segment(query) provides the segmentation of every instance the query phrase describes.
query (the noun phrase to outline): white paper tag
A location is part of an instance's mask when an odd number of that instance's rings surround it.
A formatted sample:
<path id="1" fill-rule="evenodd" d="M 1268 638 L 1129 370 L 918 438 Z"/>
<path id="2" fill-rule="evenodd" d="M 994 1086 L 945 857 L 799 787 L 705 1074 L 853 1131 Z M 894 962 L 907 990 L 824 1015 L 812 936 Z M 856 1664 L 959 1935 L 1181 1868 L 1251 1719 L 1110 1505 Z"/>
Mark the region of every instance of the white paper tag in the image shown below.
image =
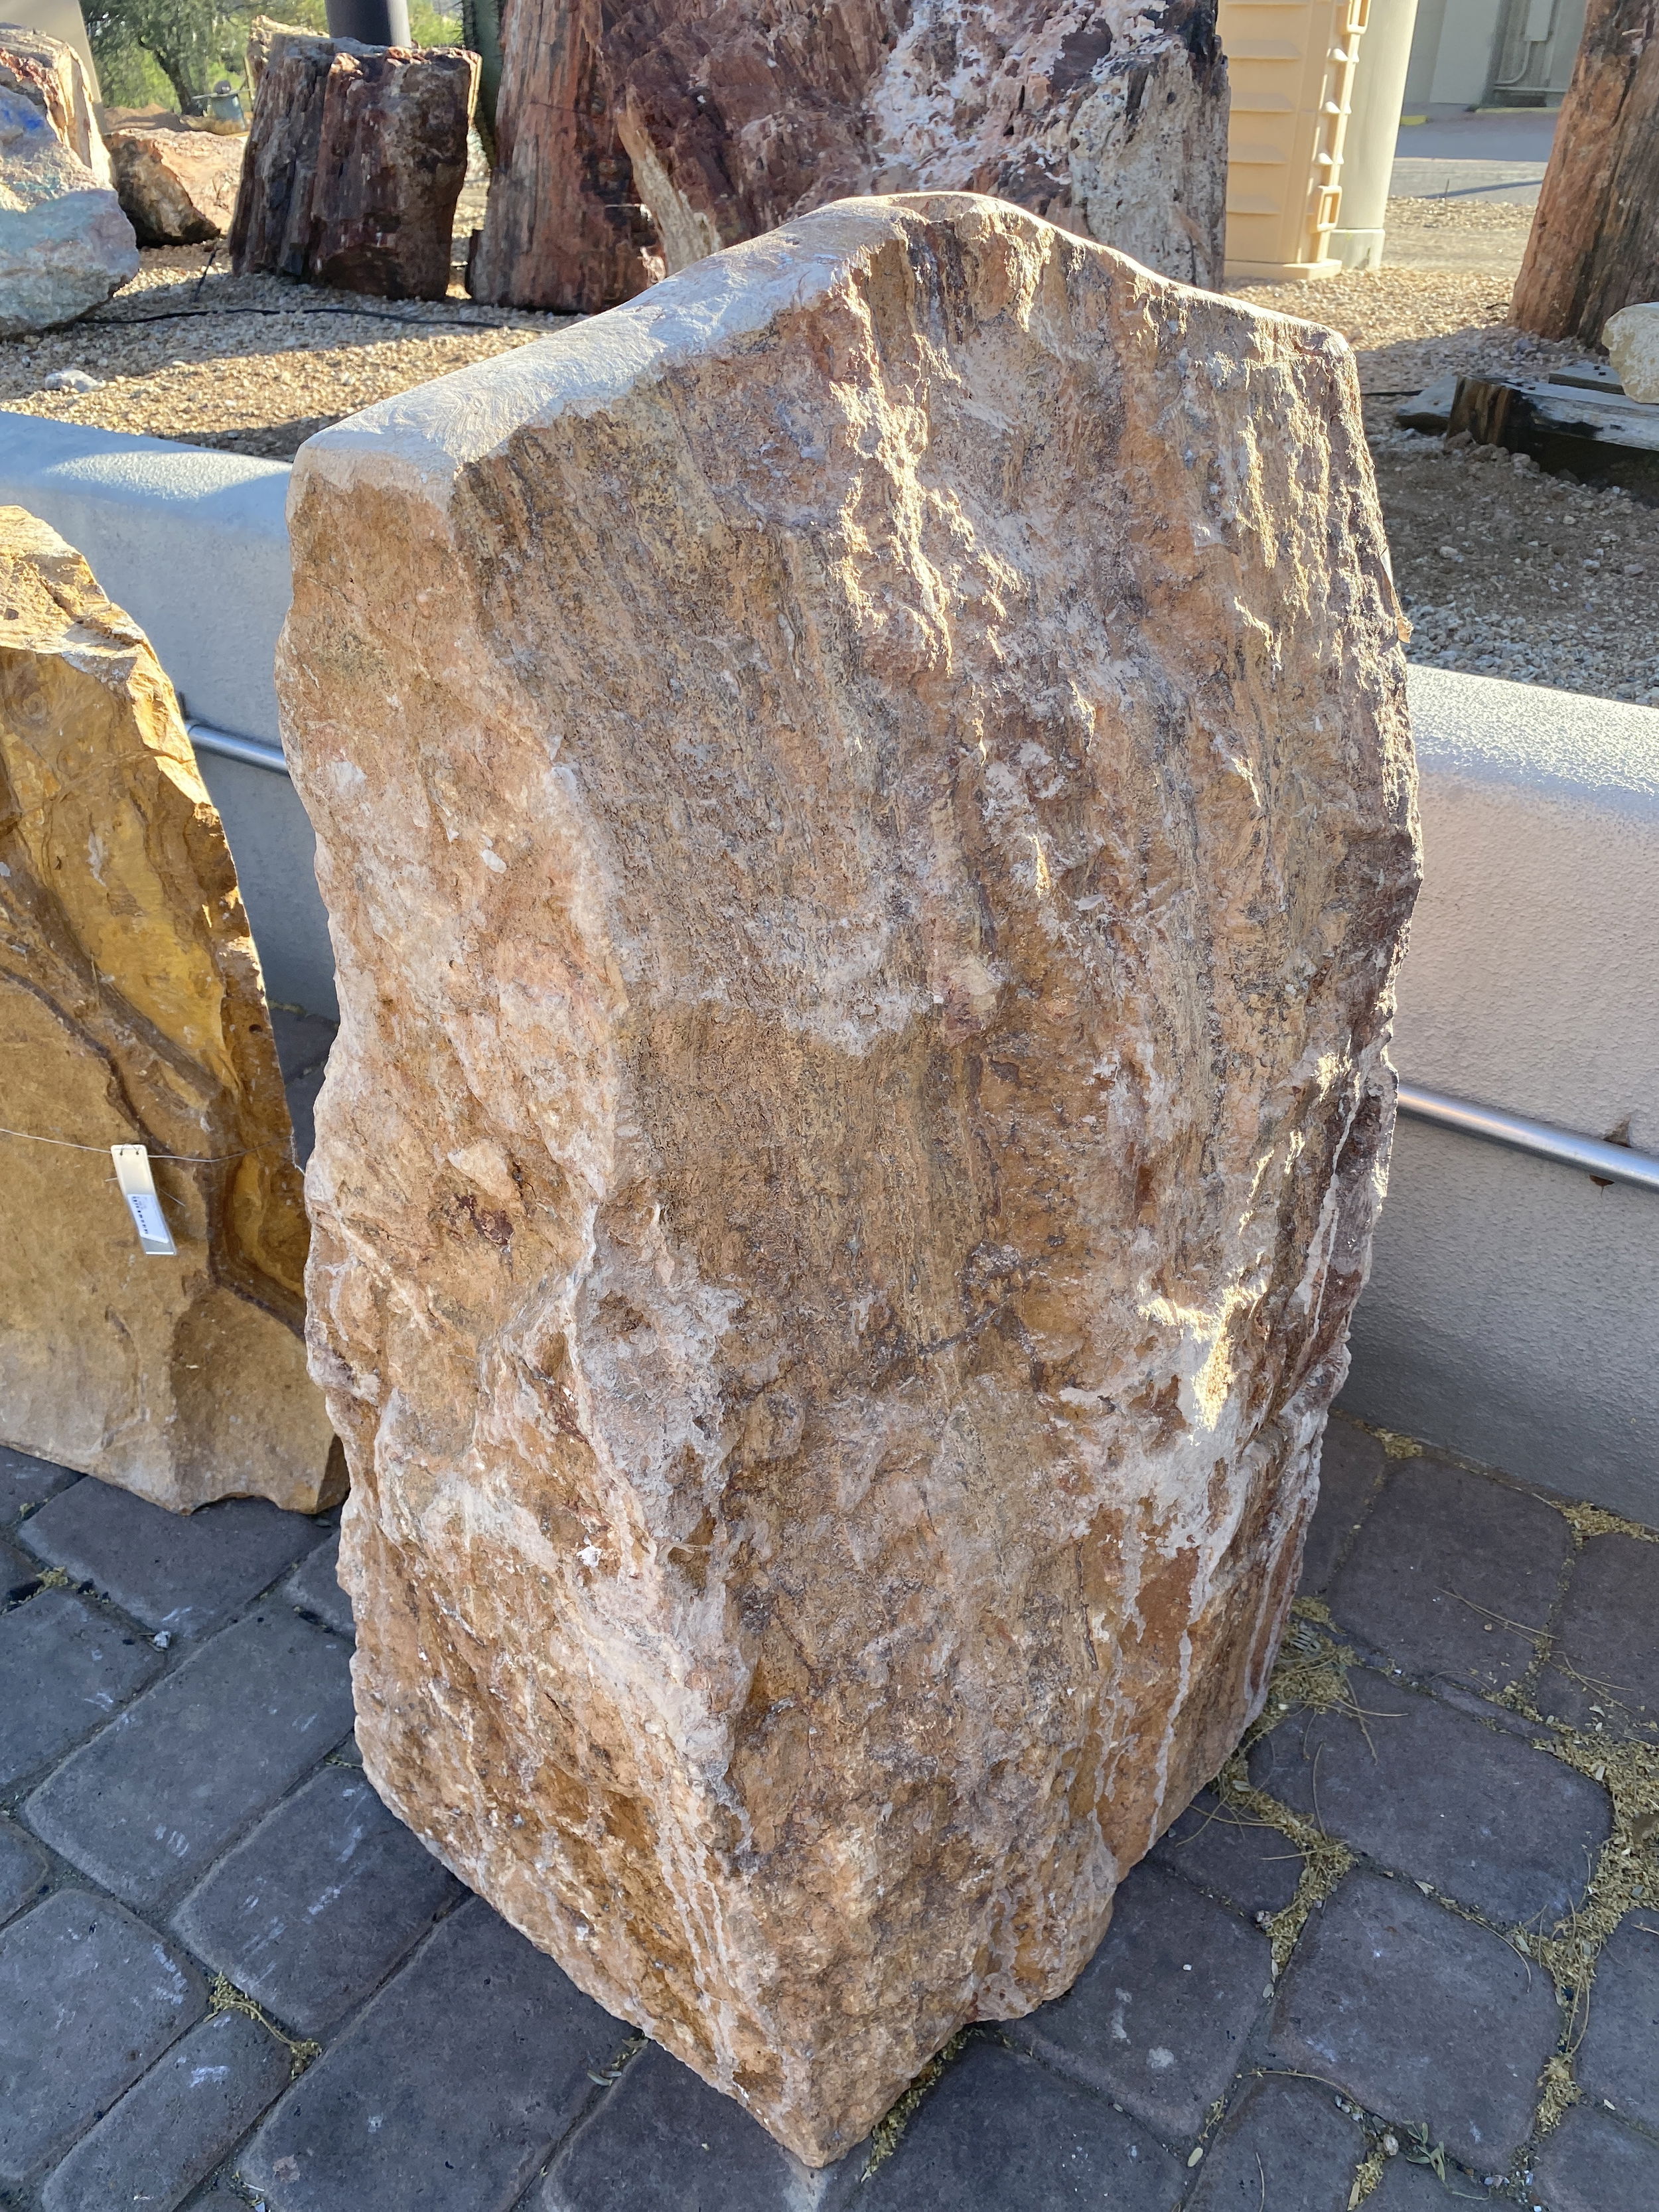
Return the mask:
<path id="1" fill-rule="evenodd" d="M 137 1230 L 143 1253 L 154 1256 L 175 1256 L 176 1249 L 156 1193 L 147 1148 L 139 1145 L 117 1145 L 111 1147 L 118 1179 Z"/>

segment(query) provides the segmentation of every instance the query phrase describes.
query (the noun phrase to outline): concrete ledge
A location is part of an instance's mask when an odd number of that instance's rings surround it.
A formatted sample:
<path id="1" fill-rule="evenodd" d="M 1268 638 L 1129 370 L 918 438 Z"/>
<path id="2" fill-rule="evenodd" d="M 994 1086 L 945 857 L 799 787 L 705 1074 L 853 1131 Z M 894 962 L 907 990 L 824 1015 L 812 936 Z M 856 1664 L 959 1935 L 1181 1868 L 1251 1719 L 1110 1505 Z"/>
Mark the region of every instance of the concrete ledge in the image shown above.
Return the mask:
<path id="1" fill-rule="evenodd" d="M 1639 1151 L 1659 1153 L 1659 710 L 1428 668 L 1412 670 L 1411 693 L 1420 773 L 1426 876 L 1401 976 L 1394 1059 L 1412 1081 L 1600 1138 L 1620 1130 Z M 1650 1522 L 1659 1519 L 1659 1200 L 1640 1190 L 1600 1187 L 1583 1174 L 1402 1119 L 1369 1285 L 1357 1312 L 1346 1409 Z"/>
<path id="2" fill-rule="evenodd" d="M 191 715 L 243 736 L 281 745 L 273 675 L 274 649 L 291 593 L 285 506 L 290 469 L 284 464 L 0 411 L 0 503 L 21 505 L 46 521 L 88 560 L 103 590 L 143 626 Z M 272 999 L 317 1013 L 336 1012 L 331 950 L 314 875 L 314 845 L 308 820 L 286 778 L 202 751 L 198 764 L 225 823 Z"/>

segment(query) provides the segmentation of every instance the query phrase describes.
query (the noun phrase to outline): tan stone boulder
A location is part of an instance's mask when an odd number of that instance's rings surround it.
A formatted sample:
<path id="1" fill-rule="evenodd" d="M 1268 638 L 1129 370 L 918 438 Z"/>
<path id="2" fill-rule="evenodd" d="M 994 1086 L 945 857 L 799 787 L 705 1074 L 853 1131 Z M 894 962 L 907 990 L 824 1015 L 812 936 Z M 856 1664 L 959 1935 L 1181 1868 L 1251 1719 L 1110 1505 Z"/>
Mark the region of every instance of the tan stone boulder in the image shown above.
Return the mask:
<path id="1" fill-rule="evenodd" d="M 838 204 L 670 279 L 625 308 L 368 410 L 301 449 L 290 501 L 296 581 L 278 680 L 338 953 L 343 1017 L 311 1167 L 310 1343 L 354 1471 L 342 1556 L 358 1620 L 359 1737 L 375 1785 L 434 1850 L 607 2006 L 640 2024 L 813 2163 L 848 2150 L 961 2022 L 1019 2015 L 1067 1987 L 1101 1939 L 1116 1884 L 1224 1756 L 1260 1704 L 1289 1601 L 1389 1151 L 1391 981 L 1418 874 L 1401 632 L 1348 348 L 1334 333 L 1175 285 L 1001 201 L 946 194 Z"/>
<path id="2" fill-rule="evenodd" d="M 592 311 L 628 298 L 662 275 L 847 193 L 969 188 L 1008 199 L 1187 282 L 1217 284 L 1223 269 L 1229 101 L 1213 0 L 1180 0 L 1151 9 L 1134 0 L 921 0 L 896 11 L 886 0 L 785 0 L 761 9 L 743 0 L 642 0 L 602 9 L 593 0 L 515 0 L 504 16 L 495 170 L 468 278 L 477 296 L 497 302 Z"/>
<path id="3" fill-rule="evenodd" d="M 225 234 L 234 216 L 246 138 L 196 131 L 182 127 L 122 127 L 112 131 L 108 143 L 117 193 L 142 246 L 154 246 L 206 241 Z"/>
<path id="4" fill-rule="evenodd" d="M 1646 404 L 1659 404 L 1659 301 L 1630 304 L 1609 319 L 1601 335 L 1612 365 L 1630 398 Z"/>
<path id="5" fill-rule="evenodd" d="M 343 1474 L 322 1400 L 304 1370 L 302 1277 L 308 1231 L 261 977 L 220 821 L 200 781 L 173 692 L 140 631 L 101 595 L 85 562 L 42 523 L 16 507 L 0 508 L 0 1440 L 181 1510 L 240 1493 L 311 1511 L 340 1494 Z M 176 1255 L 149 1257 L 141 1249 L 108 1148 L 143 1146 Z"/>
<path id="6" fill-rule="evenodd" d="M 100 185 L 111 185 L 111 167 L 94 112 L 92 90 L 80 55 L 67 43 L 25 27 L 0 22 L 0 89 L 21 94 L 45 115 L 58 137 Z"/>

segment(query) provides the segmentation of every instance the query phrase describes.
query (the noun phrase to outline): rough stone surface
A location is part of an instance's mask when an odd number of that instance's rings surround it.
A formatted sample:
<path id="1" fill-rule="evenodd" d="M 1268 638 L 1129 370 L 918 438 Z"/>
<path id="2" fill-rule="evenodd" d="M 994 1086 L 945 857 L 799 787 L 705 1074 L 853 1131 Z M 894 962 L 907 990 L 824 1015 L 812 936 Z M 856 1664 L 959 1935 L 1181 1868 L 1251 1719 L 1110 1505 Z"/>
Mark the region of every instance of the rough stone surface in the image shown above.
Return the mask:
<path id="1" fill-rule="evenodd" d="M 43 2212 L 121 2212 L 138 2203 L 155 2212 L 172 2212 L 289 2083 L 290 2053 L 266 2028 L 243 2012 L 228 2011 L 202 2022 L 164 2055 L 53 2172 L 42 2191 Z"/>
<path id="2" fill-rule="evenodd" d="M 1610 364 L 1631 398 L 1646 404 L 1659 404 L 1659 302 L 1643 302 L 1626 307 L 1608 319 L 1602 334 Z"/>
<path id="3" fill-rule="evenodd" d="M 1427 1455 L 1395 1462 L 1328 1594 L 1336 1621 L 1413 1674 L 1444 1675 L 1489 1695 L 1520 1680 L 1531 1664 L 1554 1599 L 1570 1541 L 1567 1522 L 1553 1509 L 1534 1496 Z"/>
<path id="4" fill-rule="evenodd" d="M 234 216 L 245 140 L 187 130 L 133 126 L 112 132 L 108 144 L 115 190 L 142 246 L 155 246 L 198 242 L 218 238 L 228 230 Z"/>
<path id="5" fill-rule="evenodd" d="M 556 1966 L 481 1904 L 472 1900 L 445 1921 L 415 1959 L 290 2092 L 238 2161 L 240 2175 L 281 2212 L 357 2212 L 381 2204 L 401 2212 L 506 2212 L 536 2174 L 554 2142 L 566 2132 L 624 2045 L 629 2032 L 574 1989 Z"/>
<path id="6" fill-rule="evenodd" d="M 1187 2212 L 1350 2212 L 1350 2195 L 1355 2174 L 1368 2147 L 1358 2126 L 1339 2112 L 1330 2089 L 1302 2081 L 1267 2079 L 1250 2087 L 1206 2154 Z"/>
<path id="7" fill-rule="evenodd" d="M 1169 2139 L 1196 2136 L 1207 2107 L 1222 2093 L 1238 2063 L 1251 2026 L 1261 2013 L 1272 1973 L 1272 1948 L 1266 1936 L 1158 1868 L 1140 1868 L 1121 1893 L 1107 1937 L 1072 1990 L 1009 2031 L 1018 2043 L 1117 2101 Z"/>
<path id="8" fill-rule="evenodd" d="M 26 97 L 44 115 L 65 148 L 89 171 L 95 185 L 108 187 L 112 180 L 108 155 L 96 121 L 85 68 L 73 46 L 43 33 L 10 22 L 0 22 L 0 89 Z"/>
<path id="9" fill-rule="evenodd" d="M 108 1484 L 88 1480 L 51 1502 L 22 1524 L 21 1538 L 45 1563 L 64 1569 L 76 1583 L 88 1583 L 152 1630 L 174 1637 L 208 1633 L 269 1584 L 300 1554 L 316 1547 L 323 1533 L 313 1522 L 279 1511 L 264 1500 L 230 1499 L 181 1519 Z"/>
<path id="10" fill-rule="evenodd" d="M 1075 2207 L 1110 2207 L 1112 2212 L 1170 2212 L 1187 2177 L 1177 2160 L 1128 2116 L 1058 2080 L 1028 2057 L 976 2041 L 947 2072 L 908 2122 L 894 2154 L 859 2191 L 856 2202 L 870 2212 L 1075 2212 Z"/>
<path id="11" fill-rule="evenodd" d="M 280 660 L 290 761 L 317 831 L 343 1006 L 309 1175 L 313 1356 L 354 1465 L 341 1561 L 357 1618 L 359 1739 L 375 1786 L 443 1857 L 571 1972 L 819 2164 L 844 2153 L 963 2020 L 1018 2015 L 1069 1985 L 1101 1937 L 1116 1881 L 1217 1765 L 1259 1702 L 1286 1605 L 1391 1127 L 1388 993 L 1416 868 L 1397 622 L 1346 349 L 1331 336 L 1178 288 L 1000 202 L 947 194 L 833 207 L 687 272 L 611 317 L 375 409 L 307 444 L 294 477 L 295 604 Z"/>
<path id="12" fill-rule="evenodd" d="M 1589 1539 L 1576 1555 L 1554 1630 L 1549 1663 L 1541 1671 L 1535 1698 L 1538 1708 L 1585 1730 L 1607 1732 L 1650 1742 L 1659 1736 L 1659 1640 L 1650 1632 L 1659 1613 L 1659 1544 L 1617 1533 Z"/>
<path id="13" fill-rule="evenodd" d="M 1498 1924 L 1551 1929 L 1578 1903 L 1611 1828 L 1611 1808 L 1602 1788 L 1543 1752 L 1368 1671 L 1354 1670 L 1348 1678 L 1357 1711 L 1294 1716 L 1257 1742 L 1249 1757 L 1249 1778 L 1255 1786 L 1392 1869 L 1423 1881 Z M 1381 1776 L 1393 1769 L 1424 1777 L 1423 1787 L 1398 1794 L 1381 1787 Z"/>
<path id="14" fill-rule="evenodd" d="M 120 1706 L 160 1670 L 162 1662 L 153 1646 L 75 1594 L 49 1588 L 0 1617 L 0 1789 L 9 1789 L 111 1720 Z"/>
<path id="15" fill-rule="evenodd" d="M 1456 2156 L 1485 2170 L 1503 2170 L 1529 2129 L 1540 2073 L 1555 2043 L 1560 2022 L 1553 1986 L 1501 1939 L 1424 1897 L 1412 1883 L 1361 1872 L 1351 1875 L 1311 1920 L 1282 1982 L 1272 2025 L 1270 2064 L 1316 2075 L 1372 2111 L 1423 2124 Z"/>
<path id="16" fill-rule="evenodd" d="M 1650 1906 L 1628 1914 L 1606 1945 L 1599 1959 L 1590 1995 L 1589 2018 L 1577 2053 L 1575 2074 L 1588 2094 L 1610 2101 L 1622 2115 L 1659 2134 L 1659 1909 Z"/>
<path id="17" fill-rule="evenodd" d="M 260 973 L 222 825 L 199 777 L 173 691 L 140 629 L 101 595 L 84 561 L 23 509 L 0 508 L 0 1122 L 52 1143 L 1 1137 L 0 1237 L 11 1258 L 0 1277 L 0 1430 L 8 1443 L 183 1510 L 226 1494 L 254 1493 L 306 1511 L 338 1493 L 342 1480 L 322 1400 L 304 1371 L 302 1273 L 308 1232 Z M 106 1148 L 115 1143 L 148 1146 L 178 1254 L 167 1259 L 142 1253 Z"/>
<path id="18" fill-rule="evenodd" d="M 1228 100 L 1213 0 L 923 0 L 908 8 L 884 0 L 790 0 L 763 11 L 735 0 L 651 0 L 603 10 L 593 0 L 518 0 L 505 18 L 495 174 L 469 280 L 478 297 L 590 311 L 629 297 L 654 279 L 843 195 L 969 189 L 1019 204 L 1184 282 L 1218 285 L 1223 267 Z"/>
<path id="19" fill-rule="evenodd" d="M 1303 1854 L 1283 1832 L 1231 1808 L 1207 1790 L 1200 1794 L 1155 1846 L 1152 1859 L 1223 1898 L 1252 1917 L 1277 1913 L 1291 1901 L 1304 1864 Z"/>
<path id="20" fill-rule="evenodd" d="M 1635 2134 L 1595 2107 L 1581 2104 L 1570 2109 L 1534 2161 L 1534 2190 L 1552 2212 L 1628 2212 L 1659 2204 L 1659 2142 Z"/>
<path id="21" fill-rule="evenodd" d="M 65 145 L 46 112 L 27 93 L 0 85 L 0 338 L 19 336 L 70 321 L 105 301 L 138 271 L 139 262 L 135 234 L 112 190 Z"/>
<path id="22" fill-rule="evenodd" d="M 195 1952 L 301 2035 L 319 2035 L 378 1985 L 445 1909 L 464 1894 L 453 1879 L 380 1802 L 362 1773 L 330 1765 L 286 1802 L 222 1862 L 173 1915 L 173 1925 Z"/>
<path id="23" fill-rule="evenodd" d="M 283 1608 L 240 1621 L 154 1686 L 33 1792 L 23 1811 L 31 1827 L 70 1863 L 129 1902 L 143 1906 L 158 1903 L 196 1877 L 229 1841 L 317 1763 L 351 1724 L 350 1692 L 345 1649 L 338 1641 Z"/>
<path id="24" fill-rule="evenodd" d="M 109 2106 L 205 2008 L 205 1995 L 198 1975 L 174 1948 L 118 1905 L 75 1888 L 58 1891 L 0 1934 L 0 2187 L 22 2183 Z"/>

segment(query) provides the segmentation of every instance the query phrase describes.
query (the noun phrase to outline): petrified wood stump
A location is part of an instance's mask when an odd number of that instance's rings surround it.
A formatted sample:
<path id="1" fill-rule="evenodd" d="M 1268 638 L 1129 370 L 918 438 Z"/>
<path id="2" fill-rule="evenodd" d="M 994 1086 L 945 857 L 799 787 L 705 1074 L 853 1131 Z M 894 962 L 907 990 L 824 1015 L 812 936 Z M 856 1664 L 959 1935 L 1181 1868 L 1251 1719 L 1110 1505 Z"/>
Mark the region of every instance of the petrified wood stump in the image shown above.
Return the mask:
<path id="1" fill-rule="evenodd" d="M 258 86 L 229 240 L 235 273 L 269 270 L 349 290 L 394 298 L 441 298 L 450 281 L 454 211 L 465 173 L 467 132 L 477 86 L 477 58 L 459 49 L 374 48 L 255 20 Z"/>
<path id="2" fill-rule="evenodd" d="M 741 0 L 514 0 L 504 20 L 495 173 L 468 279 L 477 296 L 495 301 L 591 312 L 625 300 L 662 275 L 847 193 L 962 187 L 995 194 L 1128 253 L 1163 273 L 1206 286 L 1221 281 L 1228 126 L 1227 71 L 1216 33 L 1215 0 L 1174 0 L 1152 8 L 1121 0 L 786 0 L 761 10 Z"/>
<path id="3" fill-rule="evenodd" d="M 184 1510 L 222 1496 L 250 1493 L 313 1511 L 340 1495 L 344 1471 L 319 1393 L 305 1373 L 302 1288 L 308 1231 L 264 988 L 222 826 L 203 787 L 171 688 L 139 629 L 103 597 L 81 556 L 22 508 L 0 510 L 0 1440 Z M 177 1255 L 142 1252 L 106 1148 L 119 1143 L 169 1157 L 152 1171 Z"/>
<path id="4" fill-rule="evenodd" d="M 836 204 L 670 280 L 625 309 L 370 409 L 301 449 L 291 504 L 296 579 L 279 681 L 339 954 L 343 1018 L 311 1168 L 310 1342 L 354 1471 L 343 1563 L 357 1607 L 360 1738 L 375 1785 L 444 1858 L 571 1972 L 817 2163 L 848 2148 L 961 2021 L 1020 2014 L 1067 1986 L 1101 1938 L 1116 1883 L 1223 1758 L 1259 1705 L 1289 1598 L 1388 1154 L 1391 980 L 1418 875 L 1402 653 L 1350 352 L 1332 332 L 1182 289 L 1000 201 L 944 193 Z"/>

